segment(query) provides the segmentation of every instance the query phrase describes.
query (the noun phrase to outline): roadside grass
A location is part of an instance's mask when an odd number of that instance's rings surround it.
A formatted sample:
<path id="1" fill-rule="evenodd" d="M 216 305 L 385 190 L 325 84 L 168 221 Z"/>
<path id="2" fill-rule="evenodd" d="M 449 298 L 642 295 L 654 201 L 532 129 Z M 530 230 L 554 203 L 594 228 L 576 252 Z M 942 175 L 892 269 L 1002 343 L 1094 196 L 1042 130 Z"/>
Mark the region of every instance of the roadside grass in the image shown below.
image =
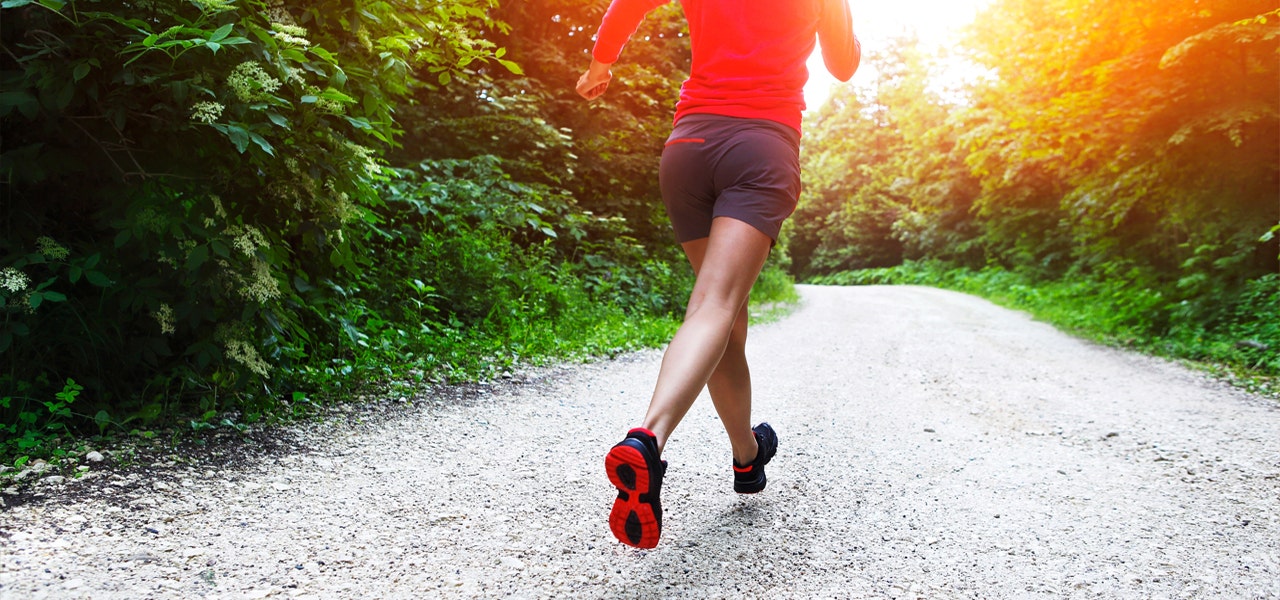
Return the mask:
<path id="1" fill-rule="evenodd" d="M 794 279 L 780 267 L 770 265 L 761 274 L 752 289 L 749 302 L 750 320 L 753 325 L 775 322 L 789 315 L 798 306 L 799 296 L 795 288 Z"/>
<path id="2" fill-rule="evenodd" d="M 174 452 L 182 444 L 201 446 L 208 437 L 252 436 L 269 427 L 322 416 L 331 405 L 375 398 L 404 398 L 410 402 L 434 386 L 494 380 L 526 368 L 562 362 L 588 362 L 667 344 L 681 323 L 682 311 L 630 310 L 620 303 L 602 302 L 572 285 L 556 290 L 558 307 L 555 311 L 533 310 L 526 302 L 495 309 L 492 316 L 470 326 L 439 324 L 413 331 L 391 324 L 381 328 L 364 323 L 363 336 L 343 357 L 299 369 L 300 389 L 276 392 L 270 401 L 232 411 L 210 411 L 126 427 L 102 427 L 96 432 L 79 432 L 57 420 L 52 427 L 27 430 L 26 436 L 7 439 L 0 446 L 0 483 L 12 492 L 46 476 L 81 477 L 97 464 L 86 458 L 95 451 L 107 456 L 104 465 L 126 467 L 141 450 Z M 769 266 L 752 292 L 753 324 L 785 317 L 798 300 L 793 281 L 780 267 Z M 75 382 L 44 408 L 68 420 L 75 416 Z M 690 281 L 683 285 L 672 285 L 666 295 L 687 294 Z M 670 303 L 683 308 L 684 297 Z"/>
<path id="3" fill-rule="evenodd" d="M 1280 399 L 1280 286 L 1280 276 L 1270 275 L 1248 283 L 1237 296 L 1220 299 L 1211 311 L 1190 311 L 1191 301 L 1170 299 L 1173 294 L 1140 277 L 1119 280 L 1073 279 L 1041 282 L 1020 274 L 990 267 L 978 271 L 951 267 L 939 262 L 908 262 L 896 267 L 855 271 L 815 277 L 806 282 L 819 285 L 925 285 L 974 294 L 1005 307 L 1022 310 L 1069 333 L 1107 345 L 1131 349 L 1175 360 L 1209 373 L 1243 389 L 1269 398 Z"/>

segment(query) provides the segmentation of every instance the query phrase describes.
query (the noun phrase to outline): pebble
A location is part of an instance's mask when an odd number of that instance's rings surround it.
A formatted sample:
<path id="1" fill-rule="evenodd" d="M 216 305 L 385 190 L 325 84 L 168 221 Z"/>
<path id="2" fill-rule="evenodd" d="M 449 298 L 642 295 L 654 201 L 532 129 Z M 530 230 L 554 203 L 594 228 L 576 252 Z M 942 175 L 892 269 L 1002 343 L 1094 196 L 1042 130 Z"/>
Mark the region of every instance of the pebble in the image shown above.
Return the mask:
<path id="1" fill-rule="evenodd" d="M 104 460 L 104 456 L 100 452 L 94 451 L 90 451 L 83 457 L 87 460 L 91 462 L 100 462 Z"/>
<path id="2" fill-rule="evenodd" d="M 781 398 L 761 403 L 762 415 L 786 425 L 776 482 L 760 496 L 740 498 L 726 489 L 726 443 L 709 403 L 697 405 L 671 449 L 670 527 L 658 549 L 648 552 L 622 547 L 608 533 L 609 488 L 597 463 L 628 415 L 637 416 L 651 390 L 623 388 L 652 386 L 652 375 L 631 377 L 626 363 L 612 362 L 581 368 L 602 375 L 528 398 L 503 398 L 407 416 L 379 425 L 375 435 L 325 430 L 313 445 L 327 454 L 254 458 L 243 468 L 180 463 L 179 472 L 145 473 L 122 488 L 107 486 L 112 471 L 95 465 L 94 497 L 67 503 L 31 501 L 0 512 L 9 539 L 0 540 L 0 597 L 276 598 L 427 597 L 900 597 L 904 598 L 1111 597 L 1225 597 L 1270 596 L 1280 559 L 1274 546 L 1277 468 L 1274 437 L 1248 445 L 1243 440 L 1270 430 L 1272 412 L 1254 412 L 1234 421 L 1216 418 L 1250 408 L 1230 401 L 1202 403 L 1198 387 L 1171 401 L 1198 409 L 1151 417 L 1162 442 L 1201 445 L 1196 457 L 1220 455 L 1233 468 L 1219 490 L 1165 485 L 1162 473 L 1219 475 L 1220 468 L 1168 451 L 1095 443 L 1108 429 L 1082 420 L 1101 413 L 1121 427 L 1141 393 L 1113 395 L 1091 388 L 1060 396 L 1071 400 L 1026 414 L 1024 399 L 1039 401 L 1033 380 L 1006 394 L 981 375 L 953 386 L 983 392 L 958 400 L 945 382 L 937 389 L 887 386 L 883 398 L 905 396 L 894 405 L 842 396 L 850 410 L 828 410 L 826 398 Z M 959 415 L 978 406 L 983 423 L 952 426 L 954 452 L 921 451 L 941 430 L 918 422 L 925 419 L 954 423 L 943 410 Z M 505 473 L 510 463 L 558 476 L 530 480 Z M 804 372 L 774 389 L 808 391 Z M 1062 429 L 1038 423 L 1060 417 L 1072 437 L 1052 440 Z M 156 474 L 182 493 L 152 491 Z M 557 425 L 555 445 L 530 441 L 544 439 L 551 424 Z M 836 370 L 829 389 L 838 396 L 843 383 Z M 1159 452 L 1177 463 L 1150 463 Z M 1214 571 L 1222 580 L 1194 581 Z M 1155 561 L 1186 561 L 1168 568 Z M 839 474 L 855 463 L 852 478 Z M 373 472 L 393 466 L 394 476 Z"/>

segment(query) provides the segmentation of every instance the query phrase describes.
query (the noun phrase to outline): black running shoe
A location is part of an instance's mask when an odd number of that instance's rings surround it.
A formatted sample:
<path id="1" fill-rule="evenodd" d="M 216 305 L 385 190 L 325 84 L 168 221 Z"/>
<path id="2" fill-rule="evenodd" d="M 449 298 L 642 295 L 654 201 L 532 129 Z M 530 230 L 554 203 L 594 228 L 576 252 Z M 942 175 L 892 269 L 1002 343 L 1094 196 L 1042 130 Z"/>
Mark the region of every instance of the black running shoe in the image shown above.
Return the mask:
<path id="1" fill-rule="evenodd" d="M 635 428 L 630 431 L 625 439 L 613 447 L 606 456 L 605 465 L 610 482 L 618 489 L 618 495 L 613 505 L 609 521 L 612 532 L 622 543 L 641 548 L 655 548 L 661 535 L 662 513 L 659 494 L 667 462 L 659 460 L 659 451 L 654 434 L 647 429 Z"/>
<path id="2" fill-rule="evenodd" d="M 764 467 L 773 457 L 776 453 L 778 441 L 776 433 L 768 423 L 763 422 L 753 428 L 758 447 L 757 457 L 748 465 L 741 465 L 735 460 L 733 461 L 734 479 L 734 488 L 737 493 L 744 494 L 756 493 L 764 489 L 767 483 Z"/>

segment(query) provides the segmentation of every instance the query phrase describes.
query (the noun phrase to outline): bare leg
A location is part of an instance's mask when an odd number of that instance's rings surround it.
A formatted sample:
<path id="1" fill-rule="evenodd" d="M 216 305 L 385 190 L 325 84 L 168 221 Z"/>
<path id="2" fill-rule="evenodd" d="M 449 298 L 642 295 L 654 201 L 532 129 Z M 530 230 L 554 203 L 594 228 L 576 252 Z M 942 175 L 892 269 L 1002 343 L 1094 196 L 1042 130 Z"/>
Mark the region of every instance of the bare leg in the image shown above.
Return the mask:
<path id="1" fill-rule="evenodd" d="M 732 326 L 729 339 L 722 357 L 707 382 L 713 403 L 730 439 L 734 459 L 741 465 L 749 464 L 755 457 L 757 450 L 756 440 L 751 427 L 751 409 L 752 391 L 749 367 L 746 359 L 745 352 L 749 318 L 748 303 L 745 299 Z M 708 243 L 708 238 L 686 242 L 683 247 L 696 275 L 700 274 Z"/>
<path id="2" fill-rule="evenodd" d="M 684 244 L 698 274 L 684 321 L 666 351 L 650 405 L 643 426 L 654 431 L 660 449 L 703 388 L 720 368 L 723 357 L 730 358 L 712 384 L 713 400 L 733 444 L 735 459 L 752 459 L 756 452 L 754 436 L 750 431 L 750 387 L 744 352 L 747 297 L 770 251 L 771 239 L 752 226 L 731 218 L 720 217 L 714 220 L 709 238 Z M 733 335 L 740 327 L 741 335 Z"/>

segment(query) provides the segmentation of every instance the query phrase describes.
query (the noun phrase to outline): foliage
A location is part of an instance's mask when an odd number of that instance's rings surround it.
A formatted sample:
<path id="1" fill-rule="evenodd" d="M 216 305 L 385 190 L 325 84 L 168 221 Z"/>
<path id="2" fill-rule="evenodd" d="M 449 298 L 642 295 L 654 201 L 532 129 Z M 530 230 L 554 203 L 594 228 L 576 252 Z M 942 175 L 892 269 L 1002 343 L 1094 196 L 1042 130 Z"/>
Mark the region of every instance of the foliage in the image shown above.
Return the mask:
<path id="1" fill-rule="evenodd" d="M 489 377 L 554 358 L 582 358 L 660 344 L 673 333 L 693 279 L 662 215 L 654 173 L 680 80 L 688 66 L 686 33 L 676 6 L 660 10 L 630 49 L 607 100 L 587 105 L 570 86 L 588 60 L 586 26 L 594 27 L 607 3 L 507 3 L 471 0 L 425 5 L 399 0 L 331 0 L 306 4 L 257 0 L 196 0 L 170 3 L 123 0 L 7 0 L 1 4 L 4 54 L 0 59 L 3 193 L 0 250 L 0 457 L 56 456 L 72 440 L 130 430 L 146 438 L 154 428 L 179 423 L 195 431 L 305 415 L 319 403 L 390 384 L 407 393 L 422 384 Z M 756 299 L 774 303 L 794 294 L 790 279 L 774 267 L 763 276 Z"/>
<path id="2" fill-rule="evenodd" d="M 527 77 L 504 47 L 510 27 L 492 16 L 495 0 L 464 0 L 427 6 L 402 1 L 334 0 L 305 4 L 243 0 L 139 3 L 123 0 L 8 0 L 3 3 L 0 111 L 6 143 L 0 158 L 6 201 L 0 211 L 0 415 L 6 435 L 0 454 L 14 457 L 89 430 L 143 428 L 189 415 L 196 429 L 298 414 L 316 399 L 403 376 L 419 382 L 483 377 L 548 358 L 608 353 L 662 342 L 671 332 L 692 278 L 670 251 L 652 253 L 644 244 L 664 235 L 650 193 L 662 108 L 622 87 L 618 102 L 649 106 L 648 113 L 614 115 L 619 153 L 594 153 L 567 126 L 588 123 L 587 111 L 560 82 Z M 648 93 L 671 95 L 671 77 L 631 77 Z M 578 206 L 580 197 L 595 200 L 596 213 Z M 536 67 L 544 64 L 531 54 L 520 58 Z"/>
<path id="3" fill-rule="evenodd" d="M 1280 186 L 1280 67 L 1280 11 L 1264 1 L 1192 0 L 1105 3 L 1076 0 L 998 0 L 979 15 L 963 47 L 988 73 L 959 97 L 935 91 L 931 61 L 909 38 L 868 56 L 881 74 L 873 87 L 842 89 L 815 117 L 805 147 L 806 187 L 789 240 L 797 275 L 813 278 L 842 271 L 895 266 L 904 260 L 943 261 L 980 280 L 1000 272 L 1009 294 L 1049 295 L 1054 302 L 1032 301 L 1057 322 L 1134 344 L 1178 347 L 1175 354 L 1271 370 L 1261 347 L 1278 310 L 1264 299 L 1280 267 L 1280 206 L 1275 199 Z M 858 280 L 863 275 L 839 275 L 836 280 Z"/>
<path id="4" fill-rule="evenodd" d="M 683 261 L 671 239 L 655 175 L 663 143 L 669 131 L 680 83 L 688 74 L 690 61 L 687 26 L 677 3 L 668 4 L 649 14 L 614 67 L 609 92 L 595 101 L 586 104 L 575 92 L 573 84 L 589 64 L 592 36 L 609 2 L 605 0 L 582 2 L 555 0 L 544 2 L 505 2 L 495 15 L 512 26 L 510 35 L 497 37 L 524 68 L 524 76 L 496 72 L 493 84 L 482 91 L 486 102 L 474 103 L 474 112 L 491 114 L 521 102 L 532 103 L 539 118 L 560 131 L 569 132 L 567 151 L 573 157 L 567 161 L 549 163 L 565 173 L 564 184 L 585 210 L 601 216 L 623 218 L 627 234 L 648 249 L 668 252 L 662 259 L 672 262 Z"/>

